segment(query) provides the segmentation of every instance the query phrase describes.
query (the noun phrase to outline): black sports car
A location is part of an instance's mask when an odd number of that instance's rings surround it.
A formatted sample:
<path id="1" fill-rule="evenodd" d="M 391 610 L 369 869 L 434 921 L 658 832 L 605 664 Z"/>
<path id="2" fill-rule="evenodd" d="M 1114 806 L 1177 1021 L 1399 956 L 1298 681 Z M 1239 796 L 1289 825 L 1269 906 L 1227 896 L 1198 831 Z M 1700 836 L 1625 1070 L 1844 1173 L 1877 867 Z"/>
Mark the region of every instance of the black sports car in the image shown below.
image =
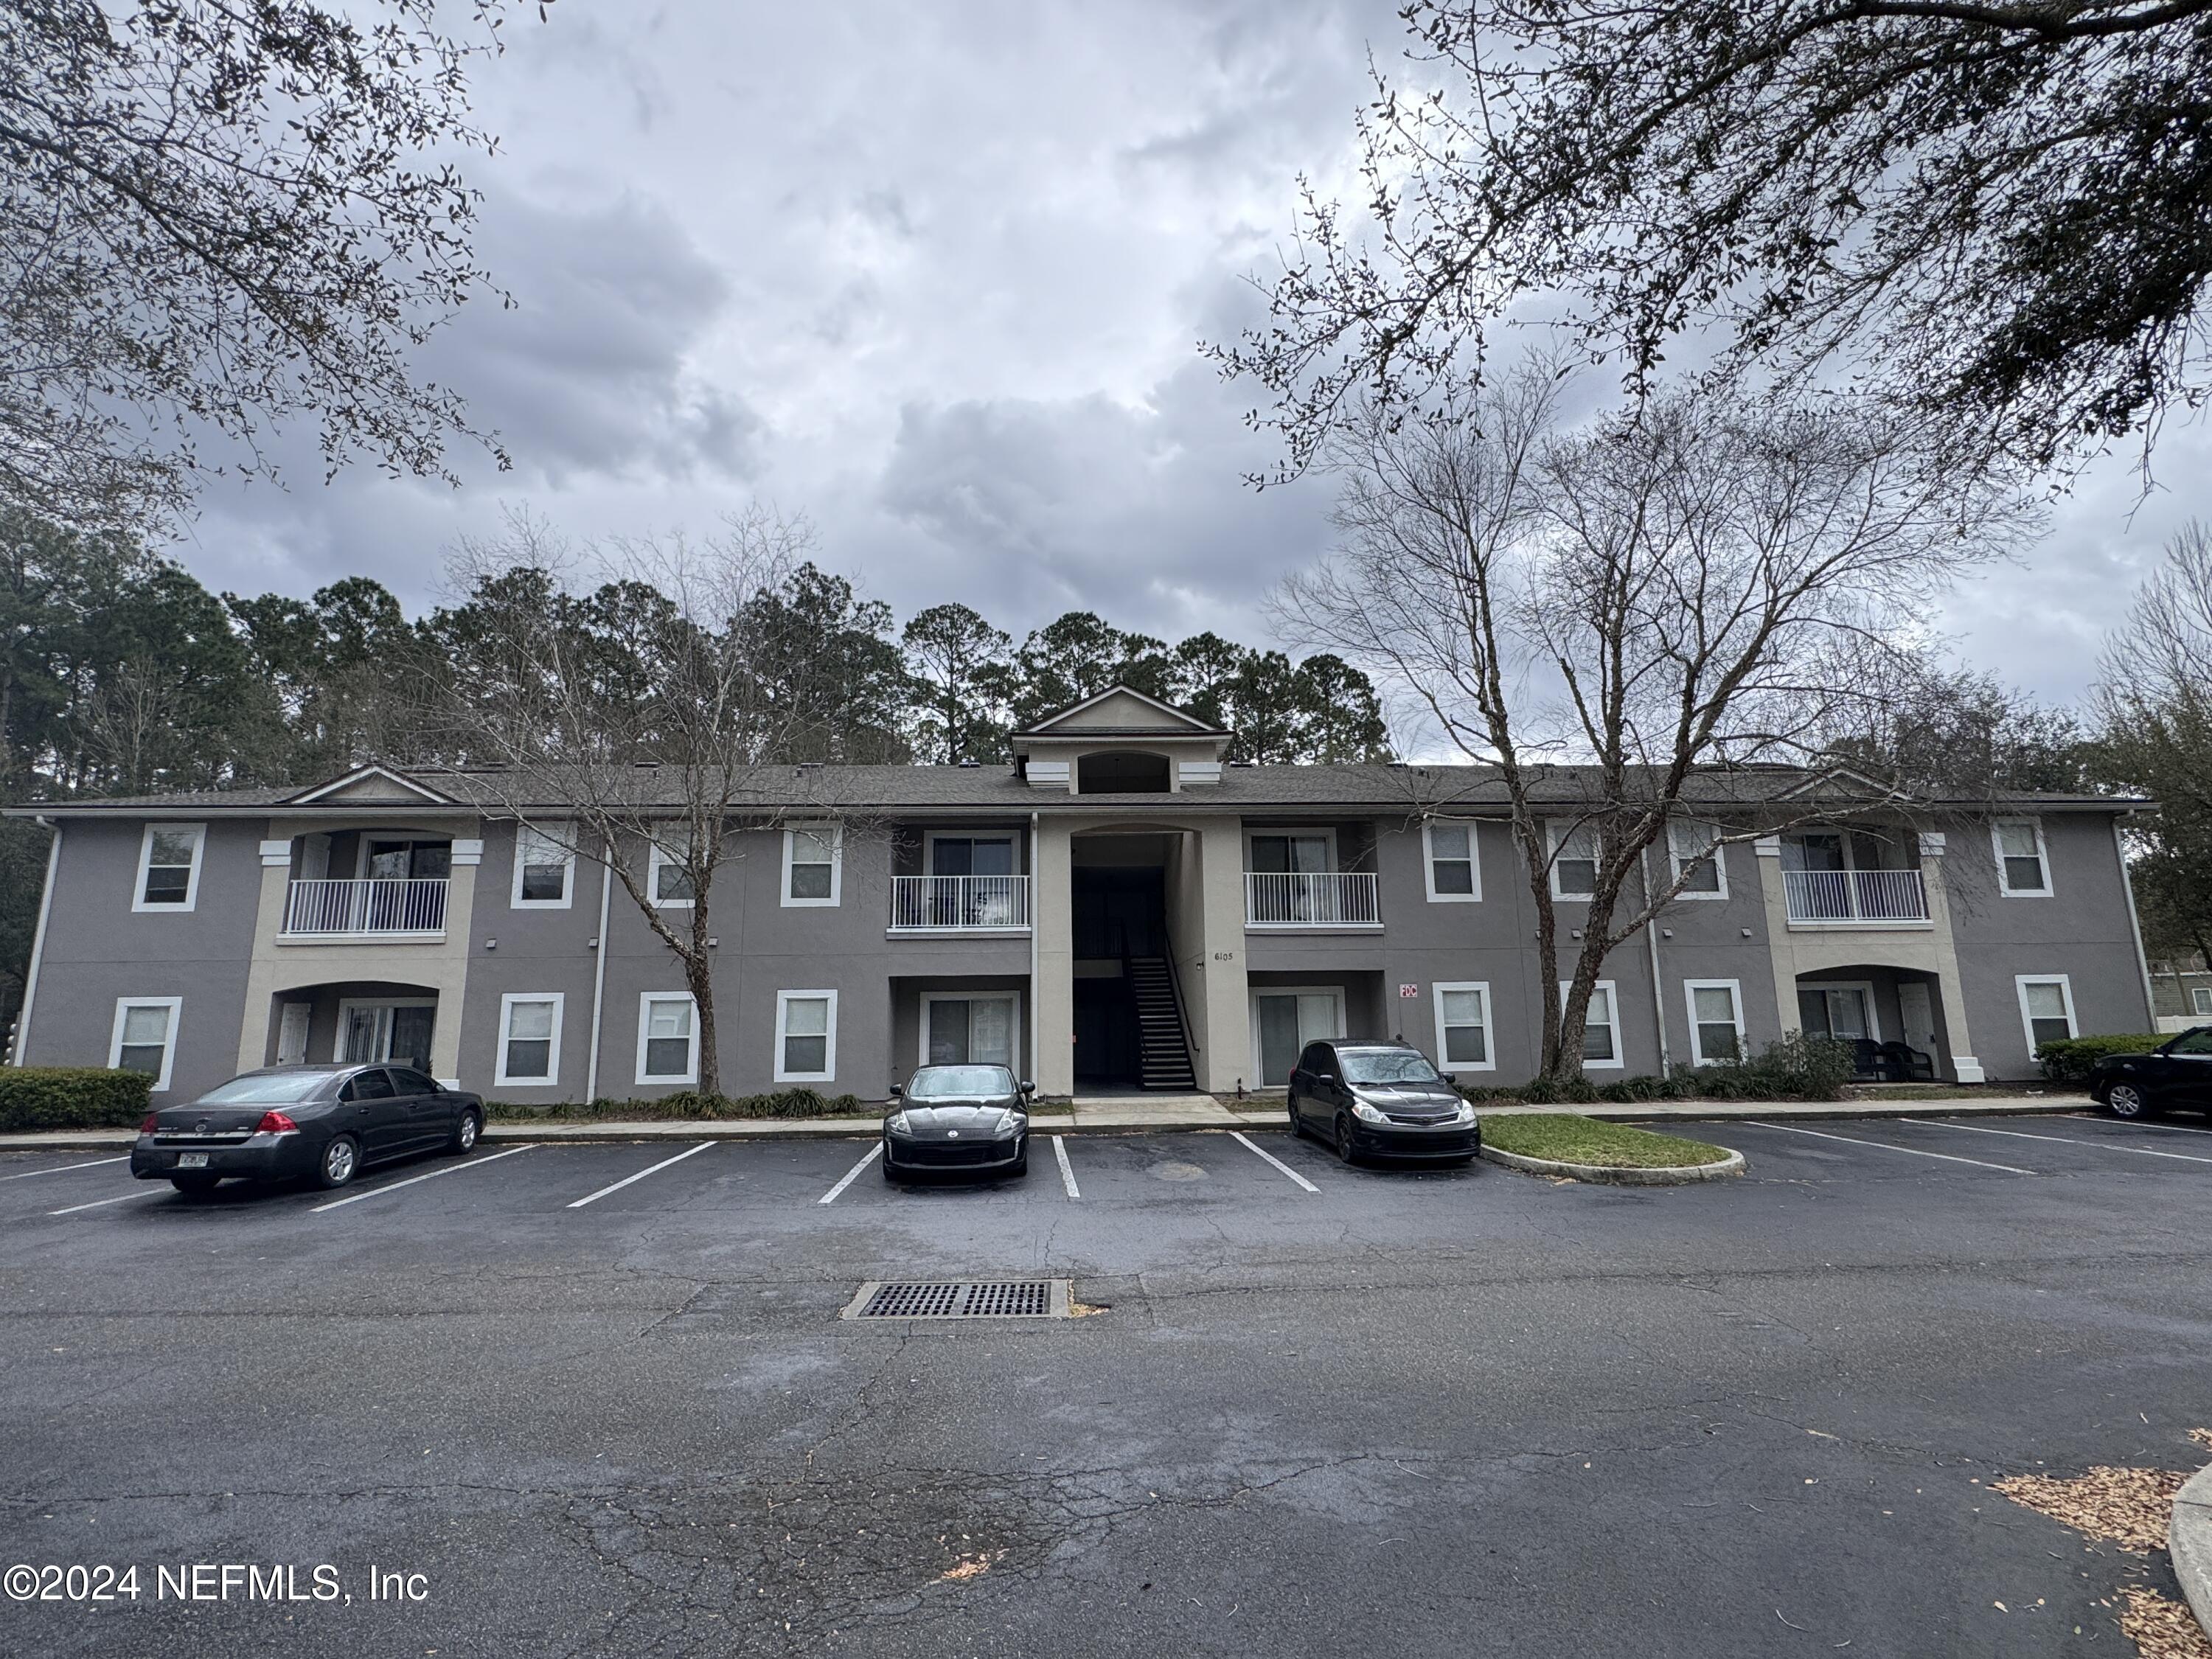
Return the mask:
<path id="1" fill-rule="evenodd" d="M 1035 1085 L 1018 1079 L 1006 1066 L 993 1065 L 942 1065 L 919 1067 L 903 1089 L 892 1085 L 893 1108 L 884 1119 L 882 1163 L 887 1182 L 915 1173 L 954 1170 L 1022 1176 L 1027 1172 L 1029 1117 L 1025 1103 Z"/>
<path id="2" fill-rule="evenodd" d="M 304 1176 L 327 1188 L 343 1187 L 371 1164 L 434 1149 L 465 1153 L 476 1145 L 483 1123 L 483 1107 L 478 1096 L 447 1088 L 412 1067 L 397 1064 L 276 1066 L 247 1073 L 215 1087 L 191 1103 L 161 1108 L 146 1116 L 131 1154 L 131 1173 L 140 1179 L 167 1179 L 185 1192 L 206 1192 L 227 1176 L 275 1181 Z"/>
<path id="3" fill-rule="evenodd" d="M 2212 1111 L 2212 1026 L 2198 1026 L 2185 1030 L 2149 1053 L 2103 1056 L 2093 1064 L 2089 1079 L 2092 1096 L 2115 1116 L 2131 1120 L 2174 1108 Z"/>
<path id="4" fill-rule="evenodd" d="M 1318 1129 L 1347 1164 L 1368 1155 L 1401 1158 L 1472 1160 L 1480 1152 L 1482 1136 L 1474 1110 L 1419 1050 L 1402 1042 L 1336 1039 L 1308 1044 L 1289 1080 L 1286 1101 L 1291 1128 L 1299 1135 Z"/>

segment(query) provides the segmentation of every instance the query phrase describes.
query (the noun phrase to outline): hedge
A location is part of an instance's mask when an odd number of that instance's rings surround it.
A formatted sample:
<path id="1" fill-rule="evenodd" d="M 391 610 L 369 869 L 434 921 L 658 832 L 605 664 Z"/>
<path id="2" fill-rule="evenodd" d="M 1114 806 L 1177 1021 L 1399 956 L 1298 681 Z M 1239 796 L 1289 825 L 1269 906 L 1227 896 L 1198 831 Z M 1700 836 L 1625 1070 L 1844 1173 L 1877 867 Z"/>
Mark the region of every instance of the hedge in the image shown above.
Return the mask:
<path id="1" fill-rule="evenodd" d="M 137 1070 L 83 1067 L 0 1067 L 0 1133 L 137 1127 L 148 1111 L 152 1077 Z"/>
<path id="2" fill-rule="evenodd" d="M 881 1112 L 850 1093 L 829 1097 L 804 1088 L 734 1098 L 684 1091 L 654 1099 L 636 1100 L 606 1098 L 543 1107 L 495 1100 L 487 1103 L 488 1114 L 494 1121 L 508 1122 L 556 1121 L 632 1121 L 681 1120 L 798 1119 L 827 1117 L 873 1117 Z"/>
<path id="3" fill-rule="evenodd" d="M 2046 1041 L 2038 1045 L 2034 1054 L 2045 1078 L 2051 1081 L 2077 1083 L 2086 1081 L 2094 1061 L 2110 1055 L 2148 1053 L 2171 1039 L 2171 1034 L 2098 1035 Z"/>
<path id="4" fill-rule="evenodd" d="M 1852 1046 L 1832 1039 L 1792 1035 L 1768 1045 L 1759 1054 L 1732 1064 L 1698 1067 L 1679 1067 L 1668 1076 L 1639 1075 L 1599 1085 L 1582 1076 L 1559 1084 L 1540 1079 L 1518 1086 L 1462 1087 L 1461 1093 L 1471 1101 L 1514 1101 L 1534 1104 L 1613 1103 L 1699 1099 L 1826 1101 L 1841 1098 L 1856 1067 Z"/>

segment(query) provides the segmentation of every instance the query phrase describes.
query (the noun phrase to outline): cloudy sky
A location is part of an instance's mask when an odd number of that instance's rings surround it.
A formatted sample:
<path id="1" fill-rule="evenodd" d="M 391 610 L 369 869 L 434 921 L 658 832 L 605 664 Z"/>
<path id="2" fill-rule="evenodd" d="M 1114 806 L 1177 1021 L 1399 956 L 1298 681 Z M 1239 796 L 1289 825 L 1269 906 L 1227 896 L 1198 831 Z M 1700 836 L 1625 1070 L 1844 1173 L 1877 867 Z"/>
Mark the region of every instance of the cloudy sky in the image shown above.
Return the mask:
<path id="1" fill-rule="evenodd" d="M 374 573 L 416 607 L 434 599 L 444 549 L 525 507 L 579 535 L 706 528 L 756 498 L 813 520 L 822 556 L 900 613 L 957 598 L 1016 633 L 1074 607 L 1171 638 L 1206 627 L 1260 642 L 1259 596 L 1328 546 L 1327 485 L 1316 481 L 1255 495 L 1241 479 L 1272 453 L 1240 420 L 1254 392 L 1220 382 L 1195 349 L 1257 314 L 1248 278 L 1268 274 L 1292 221 L 1296 175 L 1345 181 L 1368 54 L 1395 60 L 1401 40 L 1390 0 L 1033 0 L 805 7 L 714 0 L 595 7 L 574 0 L 511 22 L 507 55 L 479 70 L 477 104 L 502 148 L 473 171 L 487 198 L 478 247 L 517 305 L 471 307 L 432 351 L 428 372 L 460 389 L 515 456 L 508 474 L 468 459 L 460 490 L 352 471 L 326 488 L 310 456 L 284 489 L 216 487 L 179 553 L 212 586 L 304 593 L 343 574 Z M 2169 432 L 2148 501 L 2123 459 L 2099 469 L 2054 506 L 2051 534 L 1958 597 L 1945 620 L 1966 658 L 2049 697 L 2073 696 L 2159 541 L 2194 509 L 2212 445 L 2195 426 Z"/>

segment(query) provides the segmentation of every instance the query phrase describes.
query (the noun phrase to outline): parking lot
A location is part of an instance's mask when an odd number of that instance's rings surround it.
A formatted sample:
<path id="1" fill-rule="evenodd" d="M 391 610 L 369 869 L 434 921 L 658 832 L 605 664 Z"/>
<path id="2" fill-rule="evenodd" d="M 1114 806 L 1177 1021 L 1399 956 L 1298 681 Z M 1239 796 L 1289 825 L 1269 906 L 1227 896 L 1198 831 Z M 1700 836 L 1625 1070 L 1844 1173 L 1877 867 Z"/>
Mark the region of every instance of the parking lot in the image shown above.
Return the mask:
<path id="1" fill-rule="evenodd" d="M 2122 1124 L 2084 1115 L 1948 1121 L 1925 1119 L 1662 1125 L 1744 1152 L 1744 1180 L 1653 1190 L 1560 1184 L 1498 1169 L 1353 1169 L 1283 1132 L 1042 1134 L 1024 1181 L 887 1187 L 862 1139 L 507 1146 L 376 1170 L 339 1194 L 230 1186 L 191 1199 L 88 1153 L 0 1158 L 0 1377 L 13 1412 L 0 1556 L 13 1561 L 324 1561 L 422 1572 L 429 1594 L 410 1604 L 0 1607 L 0 1650 L 44 1652 L 855 1653 L 1338 1652 L 2125 1654 L 2110 1603 L 2148 1570 L 1989 1493 L 2003 1473 L 2202 1462 L 2187 1431 L 2212 1425 L 2212 1123 Z M 1095 1317 L 876 1328 L 837 1317 L 869 1279 L 1065 1275 Z"/>

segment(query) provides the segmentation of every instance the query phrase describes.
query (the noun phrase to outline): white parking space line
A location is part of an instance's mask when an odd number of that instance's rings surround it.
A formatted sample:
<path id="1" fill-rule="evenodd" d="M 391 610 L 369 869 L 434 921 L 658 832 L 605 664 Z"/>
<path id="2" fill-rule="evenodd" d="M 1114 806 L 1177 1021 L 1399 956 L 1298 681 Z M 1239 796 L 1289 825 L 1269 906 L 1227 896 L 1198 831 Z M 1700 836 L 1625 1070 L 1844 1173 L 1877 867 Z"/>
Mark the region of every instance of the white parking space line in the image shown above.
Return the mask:
<path id="1" fill-rule="evenodd" d="M 309 1213 L 319 1213 L 378 1196 L 441 1176 L 475 1168 L 533 1149 L 533 1143 L 448 1166 L 312 1207 Z"/>
<path id="2" fill-rule="evenodd" d="M 817 1202 L 820 1205 L 826 1206 L 831 1203 L 848 1188 L 857 1177 L 882 1153 L 882 1145 L 880 1141 L 872 1146 L 869 1152 Z"/>
<path id="3" fill-rule="evenodd" d="M 2172 1159 L 2212 1164 L 2212 1157 L 2161 1152 L 2112 1141 L 1996 1129 L 1982 1126 L 1907 1119 L 1899 1120 L 1919 1127 L 1984 1133 L 2060 1144 L 2069 1144 Z"/>
<path id="4" fill-rule="evenodd" d="M 1073 1173 L 1063 1136 L 1055 1135 L 1052 1137 L 1054 1153 L 1066 1193 L 1071 1200 L 1079 1200 L 1080 1194 L 1076 1178 Z"/>
<path id="5" fill-rule="evenodd" d="M 1961 1164 L 2027 1176 L 2036 1174 L 2033 1170 L 1975 1159 L 1899 1146 L 1891 1144 L 1786 1125 L 1755 1121 L 1746 1121 L 1754 1127 L 1811 1136 L 1898 1152 L 1907 1155 Z"/>
<path id="6" fill-rule="evenodd" d="M 1285 1164 L 1254 1143 L 1240 1132 L 1231 1132 L 1231 1138 L 1240 1143 L 1256 1156 L 1273 1166 L 1306 1192 L 1318 1194 L 1319 1188 Z"/>
<path id="7" fill-rule="evenodd" d="M 682 1152 L 663 1160 L 569 1204 L 567 1208 L 580 1208 L 708 1149 L 715 1143 L 707 1142 L 698 1144 Z"/>
<path id="8" fill-rule="evenodd" d="M 129 1193 L 118 1196 L 69 1206 L 47 1212 L 51 1216 L 61 1216 L 149 1196 L 157 1195 L 162 1190 L 158 1187 L 150 1187 L 143 1190 Z"/>
<path id="9" fill-rule="evenodd" d="M 2130 1127 L 2151 1129 L 2169 1133 L 2179 1133 L 2197 1135 L 2212 1135 L 2212 1130 L 2196 1128 L 2142 1119 L 2123 1120 L 2100 1115 L 2080 1114 L 2065 1114 L 2069 1119 L 2124 1126 Z"/>
<path id="10" fill-rule="evenodd" d="M 9 1181 L 127 1162 L 129 1154 L 116 1158 L 98 1159 L 86 1162 L 21 1172 L 0 1177 L 0 1181 Z"/>

